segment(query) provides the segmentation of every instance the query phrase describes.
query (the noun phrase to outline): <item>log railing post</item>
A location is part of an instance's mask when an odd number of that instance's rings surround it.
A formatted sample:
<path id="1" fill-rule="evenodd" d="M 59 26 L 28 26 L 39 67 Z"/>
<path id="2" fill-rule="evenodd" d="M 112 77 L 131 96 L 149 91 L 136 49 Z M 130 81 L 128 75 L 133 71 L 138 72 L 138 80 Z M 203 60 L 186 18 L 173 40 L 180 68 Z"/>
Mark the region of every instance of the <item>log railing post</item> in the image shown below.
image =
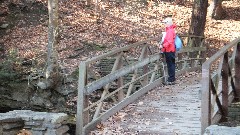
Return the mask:
<path id="1" fill-rule="evenodd" d="M 204 58 L 206 57 L 202 55 L 207 53 L 203 53 L 202 51 L 198 51 L 197 50 L 196 55 L 197 53 L 196 58 Z M 200 64 L 198 63 L 202 64 L 204 60 L 205 62 L 205 59 L 204 59 L 199 59 L 195 60 L 194 68 L 195 67 L 196 67 Z M 204 37 L 199 37 L 201 41 L 200 47 L 204 47 L 205 43 L 204 45 Z"/>
<path id="2" fill-rule="evenodd" d="M 119 91 L 118 94 L 118 100 L 119 102 L 123 100 L 124 98 L 124 94 L 123 89 Z M 117 81 L 118 88 L 122 87 L 123 85 L 123 77 L 120 77 Z M 123 61 L 122 56 L 119 60 L 119 63 L 117 69 L 121 69 L 123 65 Z"/>
<path id="3" fill-rule="evenodd" d="M 156 75 L 156 71 L 154 71 L 152 74 L 150 81 L 151 84 L 154 80 Z M 159 68 L 159 61 L 157 61 L 155 65 L 154 70 L 156 70 Z"/>
<path id="4" fill-rule="evenodd" d="M 143 53 L 143 55 L 141 59 L 147 58 L 148 52 L 148 47 L 146 44 L 143 49 L 142 55 Z M 148 75 L 144 77 L 143 80 L 143 84 L 145 87 L 148 83 L 148 79 L 149 79 Z M 148 65 L 144 65 L 146 66 L 143 66 L 143 74 L 149 73 L 148 72 Z"/>
<path id="5" fill-rule="evenodd" d="M 237 48 L 236 52 L 235 63 L 235 88 L 236 92 L 235 99 L 239 101 L 240 101 L 240 72 L 239 74 L 240 68 L 240 42 L 238 42 L 237 46 L 236 50 Z"/>
<path id="6" fill-rule="evenodd" d="M 77 110 L 76 127 L 76 135 L 84 135 L 85 133 L 84 127 L 87 122 L 89 121 L 88 112 L 84 112 L 84 109 L 87 104 L 88 100 L 86 100 L 86 94 L 85 87 L 87 82 L 86 81 L 87 77 L 86 64 L 85 62 L 80 62 L 79 68 L 79 72 L 78 89 L 78 93 L 77 106 Z"/>
<path id="7" fill-rule="evenodd" d="M 228 120 L 226 118 L 228 114 L 228 94 L 229 78 L 229 72 L 228 57 L 228 53 L 227 51 L 224 55 L 221 75 L 222 75 L 222 107 L 223 111 L 222 118 L 221 120 L 224 121 Z"/>
<path id="8" fill-rule="evenodd" d="M 201 58 L 204 58 L 201 60 L 201 64 L 205 62 L 206 58 L 206 53 L 202 51 L 200 55 Z M 208 47 L 204 45 L 207 45 L 205 43 L 205 39 L 204 36 L 201 43 L 201 47 Z"/>
<path id="9" fill-rule="evenodd" d="M 202 89 L 201 93 L 202 91 L 201 100 L 201 134 L 203 134 L 205 129 L 211 124 L 211 99 L 210 90 L 211 86 L 209 85 L 211 85 L 210 80 L 211 79 L 210 76 L 210 65 L 206 64 L 204 66 L 203 64 L 202 73 Z"/>

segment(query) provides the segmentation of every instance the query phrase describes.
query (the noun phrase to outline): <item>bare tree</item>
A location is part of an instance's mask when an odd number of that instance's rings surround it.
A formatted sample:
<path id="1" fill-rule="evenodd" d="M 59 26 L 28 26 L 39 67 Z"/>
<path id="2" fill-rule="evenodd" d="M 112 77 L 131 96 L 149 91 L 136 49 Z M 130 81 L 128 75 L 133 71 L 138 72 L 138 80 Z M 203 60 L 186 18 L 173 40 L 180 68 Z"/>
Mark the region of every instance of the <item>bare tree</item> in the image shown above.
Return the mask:
<path id="1" fill-rule="evenodd" d="M 47 88 L 51 87 L 58 82 L 60 76 L 59 75 L 57 60 L 57 53 L 56 49 L 58 44 L 58 40 L 57 40 L 59 32 L 58 31 L 58 0 L 48 0 L 48 4 L 49 20 L 48 33 L 48 37 L 47 56 L 46 69 L 45 74 L 46 80 L 43 82 L 38 83 L 38 86 L 43 89 L 47 89 Z"/>
<path id="2" fill-rule="evenodd" d="M 190 36 L 191 35 L 200 36 L 204 36 L 204 32 L 206 21 L 207 10 L 208 4 L 208 0 L 195 0 L 193 6 L 192 14 L 191 23 L 189 31 Z M 192 46 L 199 46 L 201 42 L 201 39 L 199 38 L 197 38 L 193 40 L 193 42 Z"/>
<path id="3" fill-rule="evenodd" d="M 214 19 L 224 19 L 227 15 L 225 10 L 223 9 L 222 4 L 222 0 L 212 0 L 210 6 L 209 10 L 210 14 L 210 16 Z"/>

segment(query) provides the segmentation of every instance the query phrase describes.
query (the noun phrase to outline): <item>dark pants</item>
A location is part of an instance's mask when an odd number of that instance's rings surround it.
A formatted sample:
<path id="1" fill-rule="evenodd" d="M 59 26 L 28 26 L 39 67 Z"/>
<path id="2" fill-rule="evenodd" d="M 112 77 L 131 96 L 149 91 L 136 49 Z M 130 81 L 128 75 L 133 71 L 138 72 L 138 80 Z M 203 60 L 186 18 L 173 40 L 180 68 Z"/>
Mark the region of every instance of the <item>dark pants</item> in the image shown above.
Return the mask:
<path id="1" fill-rule="evenodd" d="M 175 53 L 173 52 L 164 52 L 165 56 L 166 64 L 167 62 L 168 76 L 168 80 L 166 81 L 170 82 L 174 82 L 175 80 Z"/>

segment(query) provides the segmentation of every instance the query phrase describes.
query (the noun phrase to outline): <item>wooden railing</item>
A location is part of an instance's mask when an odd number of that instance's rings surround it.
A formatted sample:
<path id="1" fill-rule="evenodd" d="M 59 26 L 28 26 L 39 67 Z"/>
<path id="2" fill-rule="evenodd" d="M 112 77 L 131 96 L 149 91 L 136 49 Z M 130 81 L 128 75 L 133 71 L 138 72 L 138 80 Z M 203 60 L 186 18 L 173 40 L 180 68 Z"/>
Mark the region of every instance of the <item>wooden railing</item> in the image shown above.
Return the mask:
<path id="1" fill-rule="evenodd" d="M 164 63 L 157 47 L 152 44 L 157 44 L 160 38 L 152 38 L 123 47 L 85 61 L 81 61 L 79 67 L 78 101 L 77 108 L 76 135 L 85 135 L 99 123 L 110 117 L 148 91 L 161 84 L 167 75 L 165 62 Z M 195 37 L 201 39 L 202 42 L 200 47 L 184 47 L 177 55 L 176 62 L 177 70 L 176 74 L 180 74 L 187 71 L 201 69 L 201 65 L 205 59 L 203 51 L 205 51 L 204 44 L 204 38 L 200 37 Z M 187 36 L 182 36 L 183 41 L 187 41 Z"/>
<path id="2" fill-rule="evenodd" d="M 221 121 L 226 121 L 228 113 L 228 105 L 235 100 L 239 100 L 240 96 L 240 73 L 239 75 L 240 69 L 240 38 L 238 38 L 233 41 L 221 49 L 215 54 L 205 62 L 203 63 L 202 68 L 202 85 L 201 108 L 201 131 L 203 135 L 204 131 L 209 125 L 217 123 Z"/>

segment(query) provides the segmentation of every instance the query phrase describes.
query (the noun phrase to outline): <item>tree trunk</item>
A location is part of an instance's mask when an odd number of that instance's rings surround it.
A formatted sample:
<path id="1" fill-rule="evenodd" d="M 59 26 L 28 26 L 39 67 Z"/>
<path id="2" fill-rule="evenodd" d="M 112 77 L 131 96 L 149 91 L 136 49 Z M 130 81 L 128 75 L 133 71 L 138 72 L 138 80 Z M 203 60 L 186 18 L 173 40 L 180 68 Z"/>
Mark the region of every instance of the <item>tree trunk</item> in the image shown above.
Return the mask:
<path id="1" fill-rule="evenodd" d="M 46 76 L 46 82 L 43 83 L 45 83 L 47 87 L 49 87 L 53 85 L 52 83 L 58 81 L 55 79 L 59 78 L 58 66 L 57 61 L 57 54 L 56 47 L 57 49 L 58 40 L 57 42 L 59 32 L 58 29 L 58 0 L 48 0 L 49 21 L 48 34 L 48 38 L 47 55 L 47 60 L 45 76 Z"/>
<path id="2" fill-rule="evenodd" d="M 210 16 L 214 19 L 224 19 L 227 15 L 225 10 L 223 9 L 222 4 L 222 0 L 212 0 L 211 4 L 210 5 L 209 10 Z"/>
<path id="3" fill-rule="evenodd" d="M 191 23 L 189 31 L 190 36 L 191 35 L 200 36 L 204 36 L 204 32 L 206 21 L 207 10 L 208 4 L 208 0 L 195 0 L 194 2 L 192 14 Z M 194 39 L 193 40 L 192 45 L 190 45 L 195 47 L 197 46 L 200 46 L 201 42 L 201 39 L 200 38 L 196 38 Z"/>

